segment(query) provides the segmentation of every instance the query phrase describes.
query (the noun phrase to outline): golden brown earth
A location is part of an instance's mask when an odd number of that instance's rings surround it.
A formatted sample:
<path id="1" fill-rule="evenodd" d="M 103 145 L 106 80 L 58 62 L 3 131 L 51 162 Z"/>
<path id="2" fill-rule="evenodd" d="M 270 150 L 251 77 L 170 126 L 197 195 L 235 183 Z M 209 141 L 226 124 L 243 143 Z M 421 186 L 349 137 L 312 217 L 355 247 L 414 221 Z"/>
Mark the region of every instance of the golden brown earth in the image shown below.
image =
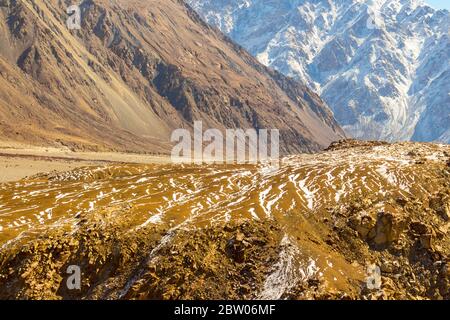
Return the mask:
<path id="1" fill-rule="evenodd" d="M 60 173 L 45 174 L 0 185 L 0 299 L 312 299 L 450 299 L 450 235 L 450 147 L 446 145 L 407 143 L 392 144 L 344 141 L 319 154 L 286 157 L 278 169 L 267 165 L 232 165 L 108 164 Z M 67 269 L 71 264 L 81 267 L 81 290 L 69 290 Z M 368 269 L 372 265 L 381 270 L 381 287 L 370 287 Z"/>

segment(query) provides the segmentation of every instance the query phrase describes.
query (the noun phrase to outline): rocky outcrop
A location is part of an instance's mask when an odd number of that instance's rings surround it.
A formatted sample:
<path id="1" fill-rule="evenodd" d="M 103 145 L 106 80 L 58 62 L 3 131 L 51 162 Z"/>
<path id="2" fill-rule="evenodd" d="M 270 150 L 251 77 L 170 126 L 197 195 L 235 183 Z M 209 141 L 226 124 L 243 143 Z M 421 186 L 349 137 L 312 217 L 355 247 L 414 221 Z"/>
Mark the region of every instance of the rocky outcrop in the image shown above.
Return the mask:
<path id="1" fill-rule="evenodd" d="M 394 198 L 386 199 L 388 204 L 383 210 L 378 209 L 381 204 L 366 198 L 360 199 L 356 202 L 338 210 L 351 213 L 339 230 L 341 240 L 348 239 L 355 230 L 360 239 L 372 249 L 369 260 L 376 265 L 380 266 L 382 278 L 383 290 L 377 291 L 363 290 L 363 295 L 368 298 L 398 299 L 403 298 L 412 299 L 419 296 L 437 299 L 450 299 L 450 279 L 448 275 L 449 258 L 448 237 L 448 219 L 442 216 L 441 207 L 433 205 L 441 202 L 441 197 L 447 198 L 450 193 L 450 189 L 447 186 L 444 192 L 430 198 L 430 205 L 416 199 Z M 358 247 L 362 244 L 353 239 L 350 248 Z"/>

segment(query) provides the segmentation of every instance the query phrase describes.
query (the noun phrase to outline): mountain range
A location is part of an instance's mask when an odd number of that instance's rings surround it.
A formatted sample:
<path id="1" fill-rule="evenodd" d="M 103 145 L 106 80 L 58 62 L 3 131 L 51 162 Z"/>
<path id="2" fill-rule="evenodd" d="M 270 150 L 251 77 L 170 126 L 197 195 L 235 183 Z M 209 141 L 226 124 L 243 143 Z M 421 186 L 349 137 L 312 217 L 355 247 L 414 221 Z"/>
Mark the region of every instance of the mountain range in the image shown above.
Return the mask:
<path id="1" fill-rule="evenodd" d="M 279 129 L 281 153 L 310 152 L 319 150 L 345 135 L 329 109 L 319 96 L 304 85 L 262 65 L 242 48 L 208 25 L 182 1 L 172 0 L 130 1 L 85 0 L 80 2 L 81 28 L 72 30 L 66 26 L 67 10 L 72 1 L 42 0 L 0 0 L 0 139 L 43 145 L 64 145 L 73 149 L 96 150 L 111 150 L 162 153 L 169 153 L 171 133 L 177 128 L 192 128 L 194 120 L 202 120 L 204 128 Z"/>
<path id="2" fill-rule="evenodd" d="M 186 0 L 209 23 L 217 27 L 247 49 L 264 64 L 304 82 L 316 91 L 330 106 L 339 122 L 348 134 L 356 138 L 394 141 L 405 140 L 450 142 L 450 12 L 446 10 L 436 10 L 419 0 L 234 0 Z"/>
<path id="3" fill-rule="evenodd" d="M 364 12 L 361 1 L 229 1 L 202 2 L 206 17 L 252 51 L 253 55 L 206 21 L 182 0 L 85 0 L 74 6 L 74 0 L 0 0 L 0 300 L 182 300 L 243 300 L 450 300 L 450 144 L 348 140 L 336 117 L 349 133 L 366 137 L 448 141 L 448 37 L 441 32 L 449 13 L 418 6 L 407 10 L 408 2 L 399 2 L 394 17 L 409 29 L 380 28 L 386 19 L 386 1 L 377 1 Z M 199 120 L 205 129 L 279 129 L 281 145 L 278 165 L 264 161 L 256 163 L 174 163 L 171 158 L 147 153 L 169 154 L 172 134 L 195 128 Z M 271 314 L 268 304 L 253 303 L 236 313 Z M 321 93 L 334 109 L 333 113 L 317 93 Z M 165 308 L 169 319 L 178 313 Z"/>

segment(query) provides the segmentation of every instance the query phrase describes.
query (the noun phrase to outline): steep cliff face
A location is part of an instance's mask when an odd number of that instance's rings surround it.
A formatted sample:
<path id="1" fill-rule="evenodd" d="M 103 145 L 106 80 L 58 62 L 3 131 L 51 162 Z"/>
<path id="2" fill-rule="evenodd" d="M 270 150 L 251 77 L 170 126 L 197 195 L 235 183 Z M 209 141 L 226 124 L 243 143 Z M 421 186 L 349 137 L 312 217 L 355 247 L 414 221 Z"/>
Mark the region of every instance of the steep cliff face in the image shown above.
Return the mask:
<path id="1" fill-rule="evenodd" d="M 261 0 L 188 0 L 186 1 L 210 23 L 216 26 L 246 48 L 264 64 L 303 81 L 316 90 L 332 109 L 338 121 L 349 134 L 357 138 L 382 139 L 391 141 L 408 140 L 450 142 L 450 33 L 450 13 L 446 10 L 435 10 L 419 0 L 341 0 L 337 1 L 323 0 L 303 0 L 283 1 Z"/>
<path id="2" fill-rule="evenodd" d="M 205 128 L 257 128 L 280 129 L 281 152 L 316 151 L 342 136 L 343 132 L 322 100 L 305 86 L 261 65 L 244 50 L 205 23 L 181 1 L 170 0 L 134 1 L 82 1 L 80 5 L 81 13 L 81 30 L 69 30 L 66 25 L 68 1 L 44 0 L 1 0 L 0 5 L 0 85 L 0 138 L 42 144 L 63 144 L 74 148 L 103 149 L 156 152 L 169 152 L 171 131 L 178 128 L 190 128 L 195 120 L 202 120 Z"/>

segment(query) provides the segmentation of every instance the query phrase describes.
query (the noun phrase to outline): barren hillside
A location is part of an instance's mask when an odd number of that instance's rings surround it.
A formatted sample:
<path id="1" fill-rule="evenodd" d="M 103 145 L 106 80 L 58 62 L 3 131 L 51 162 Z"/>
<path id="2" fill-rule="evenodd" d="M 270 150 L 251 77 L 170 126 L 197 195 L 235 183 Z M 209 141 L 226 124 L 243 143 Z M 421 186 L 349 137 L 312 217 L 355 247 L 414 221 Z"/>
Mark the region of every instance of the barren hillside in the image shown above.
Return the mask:
<path id="1" fill-rule="evenodd" d="M 450 146 L 406 143 L 402 144 L 358 143 L 346 141 L 323 153 L 287 157 L 278 169 L 262 165 L 217 166 L 167 165 L 111 165 L 83 168 L 71 172 L 37 176 L 17 182 L 0 185 L 0 298 L 39 298 L 206 299 L 278 299 L 282 298 L 301 299 L 450 299 L 449 243 L 450 207 Z M 67 270 L 68 265 L 78 265 L 82 271 L 82 287 L 80 291 L 66 290 Z M 381 270 L 381 288 L 368 287 L 368 269 L 373 264 Z"/>
<path id="2" fill-rule="evenodd" d="M 203 120 L 205 128 L 257 128 L 280 129 L 282 152 L 317 151 L 344 135 L 328 108 L 318 96 L 302 85 L 262 66 L 244 50 L 207 25 L 181 1 L 171 0 L 111 1 L 107 0 L 81 1 L 81 30 L 69 30 L 66 25 L 68 1 L 46 0 L 0 0 L 0 139 L 44 145 L 64 145 L 73 149 L 142 151 L 168 153 L 170 137 L 173 128 L 190 128 L 194 120 Z"/>

